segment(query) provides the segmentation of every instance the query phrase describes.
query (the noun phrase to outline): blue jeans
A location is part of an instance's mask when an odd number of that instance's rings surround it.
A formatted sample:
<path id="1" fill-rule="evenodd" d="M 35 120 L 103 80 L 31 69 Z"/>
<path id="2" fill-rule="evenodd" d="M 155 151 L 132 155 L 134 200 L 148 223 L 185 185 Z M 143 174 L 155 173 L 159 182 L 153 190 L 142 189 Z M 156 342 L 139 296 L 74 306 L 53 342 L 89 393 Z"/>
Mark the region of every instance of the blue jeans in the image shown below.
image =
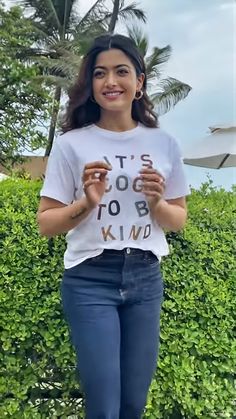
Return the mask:
<path id="1" fill-rule="evenodd" d="M 128 248 L 120 251 L 114 250 L 106 250 L 100 255 L 90 259 L 72 268 L 65 270 L 61 287 L 63 307 L 70 328 L 72 340 L 76 351 L 80 381 L 85 395 L 86 419 L 140 419 L 145 407 L 148 390 L 156 367 L 159 342 L 159 325 L 161 305 L 163 298 L 163 282 L 158 260 L 151 252 Z"/>

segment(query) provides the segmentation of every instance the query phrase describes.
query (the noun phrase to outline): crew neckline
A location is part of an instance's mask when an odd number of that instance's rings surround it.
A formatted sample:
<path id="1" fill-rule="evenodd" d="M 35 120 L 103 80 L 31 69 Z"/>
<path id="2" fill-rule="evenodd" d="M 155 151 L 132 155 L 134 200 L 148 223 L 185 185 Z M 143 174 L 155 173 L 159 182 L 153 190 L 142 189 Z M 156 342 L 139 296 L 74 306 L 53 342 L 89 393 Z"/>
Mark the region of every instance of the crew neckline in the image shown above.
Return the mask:
<path id="1" fill-rule="evenodd" d="M 114 138 L 120 139 L 124 138 L 124 139 L 132 137 L 140 128 L 141 125 L 140 122 L 138 122 L 136 127 L 133 128 L 129 130 L 123 131 L 114 131 L 105 129 L 100 127 L 95 124 L 92 124 L 91 128 L 92 128 L 103 135 L 104 136 L 111 138 L 113 137 Z"/>

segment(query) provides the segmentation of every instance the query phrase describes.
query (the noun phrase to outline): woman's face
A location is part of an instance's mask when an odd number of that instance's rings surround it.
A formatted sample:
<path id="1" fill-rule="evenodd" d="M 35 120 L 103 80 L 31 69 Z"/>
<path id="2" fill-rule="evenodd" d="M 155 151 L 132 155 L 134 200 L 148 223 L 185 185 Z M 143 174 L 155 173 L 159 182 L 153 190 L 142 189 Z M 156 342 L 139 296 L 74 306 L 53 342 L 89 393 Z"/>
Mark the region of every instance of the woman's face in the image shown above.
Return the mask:
<path id="1" fill-rule="evenodd" d="M 128 56 L 122 51 L 118 49 L 111 49 L 98 54 L 93 72 L 93 83 L 92 81 L 94 99 L 103 110 L 121 112 L 128 110 L 131 114 L 132 103 L 134 99 L 136 92 L 140 90 L 143 84 L 144 78 L 144 73 L 137 77 L 135 68 Z"/>

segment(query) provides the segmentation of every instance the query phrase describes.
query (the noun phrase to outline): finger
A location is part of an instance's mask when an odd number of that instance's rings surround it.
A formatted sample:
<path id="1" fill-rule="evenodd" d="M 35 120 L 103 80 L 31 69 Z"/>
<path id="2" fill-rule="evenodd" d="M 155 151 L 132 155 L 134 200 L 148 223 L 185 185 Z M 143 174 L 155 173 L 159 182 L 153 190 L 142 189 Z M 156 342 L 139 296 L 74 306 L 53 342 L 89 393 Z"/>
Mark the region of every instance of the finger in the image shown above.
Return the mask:
<path id="1" fill-rule="evenodd" d="M 107 163 L 103 161 L 94 161 L 96 162 L 91 162 L 86 164 L 84 168 L 84 170 L 92 168 L 103 168 L 107 170 L 111 170 L 112 168 L 112 166 Z"/>
<path id="2" fill-rule="evenodd" d="M 151 180 L 161 183 L 163 183 L 163 178 L 157 174 L 155 173 L 151 173 L 149 174 L 141 174 L 140 178 L 145 181 L 148 180 L 152 181 Z"/>
<path id="3" fill-rule="evenodd" d="M 102 173 L 99 178 L 101 182 L 104 182 L 106 179 L 107 171 L 106 173 Z"/>
<path id="4" fill-rule="evenodd" d="M 108 171 L 106 169 L 102 168 L 91 168 L 93 169 L 88 169 L 84 170 L 83 174 L 83 178 L 90 177 L 97 177 L 101 174 L 105 174 L 106 175 Z"/>
<path id="5" fill-rule="evenodd" d="M 150 190 L 160 192 L 162 193 L 164 190 L 163 185 L 159 185 L 161 184 L 158 182 L 149 181 L 145 181 L 143 184 L 143 190 Z"/>
<path id="6" fill-rule="evenodd" d="M 145 184 L 149 182 L 155 183 L 155 184 L 160 186 L 164 188 L 165 188 L 165 182 L 164 178 L 157 176 L 159 177 L 157 177 L 153 175 L 146 175 L 143 177 L 141 177 L 141 179 L 144 185 Z"/>
<path id="7" fill-rule="evenodd" d="M 155 190 L 155 192 L 151 191 L 145 191 L 145 196 L 148 197 L 153 197 L 162 198 L 162 195 L 161 194 L 156 192 Z"/>
<path id="8" fill-rule="evenodd" d="M 164 176 L 157 170 L 155 168 L 151 167 L 146 167 L 148 168 L 143 168 L 140 170 L 140 174 L 156 174 L 160 177 L 165 180 Z"/>
<path id="9" fill-rule="evenodd" d="M 155 169 L 151 167 L 146 167 L 148 168 L 144 168 L 140 170 L 140 174 L 144 174 L 147 173 L 145 174 L 153 173 L 157 173 L 156 169 Z"/>
<path id="10" fill-rule="evenodd" d="M 94 171 L 88 172 L 87 171 L 83 174 L 82 181 L 83 183 L 89 179 L 100 179 L 102 176 L 102 178 L 106 177 L 107 173 L 107 171 L 103 169 L 102 169 L 98 171 Z"/>
<path id="11" fill-rule="evenodd" d="M 101 181 L 97 178 L 93 178 L 95 179 L 90 179 L 85 182 L 84 181 L 83 187 L 84 191 L 90 187 L 90 186 L 100 182 Z"/>

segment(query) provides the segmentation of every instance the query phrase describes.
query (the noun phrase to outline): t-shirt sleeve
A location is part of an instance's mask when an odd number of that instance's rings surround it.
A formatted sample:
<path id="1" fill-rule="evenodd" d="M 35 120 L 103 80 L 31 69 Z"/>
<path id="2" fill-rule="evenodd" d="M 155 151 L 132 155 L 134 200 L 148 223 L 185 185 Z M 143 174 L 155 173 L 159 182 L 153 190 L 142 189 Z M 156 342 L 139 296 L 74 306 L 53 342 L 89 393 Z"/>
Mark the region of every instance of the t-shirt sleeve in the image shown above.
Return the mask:
<path id="1" fill-rule="evenodd" d="M 48 159 L 44 183 L 42 188 L 40 192 L 40 196 L 43 197 L 43 196 L 55 199 L 67 205 L 71 203 L 74 199 L 75 191 L 75 183 L 72 170 L 67 158 L 58 143 L 58 139 L 55 139 L 50 155 Z"/>
<path id="2" fill-rule="evenodd" d="M 171 171 L 166 182 L 166 188 L 164 194 L 164 199 L 175 199 L 180 197 L 185 196 L 190 194 L 190 189 L 187 182 L 186 176 L 184 171 L 184 167 L 182 155 L 178 144 L 176 140 L 172 138 L 171 150 L 170 154 L 171 164 Z"/>

